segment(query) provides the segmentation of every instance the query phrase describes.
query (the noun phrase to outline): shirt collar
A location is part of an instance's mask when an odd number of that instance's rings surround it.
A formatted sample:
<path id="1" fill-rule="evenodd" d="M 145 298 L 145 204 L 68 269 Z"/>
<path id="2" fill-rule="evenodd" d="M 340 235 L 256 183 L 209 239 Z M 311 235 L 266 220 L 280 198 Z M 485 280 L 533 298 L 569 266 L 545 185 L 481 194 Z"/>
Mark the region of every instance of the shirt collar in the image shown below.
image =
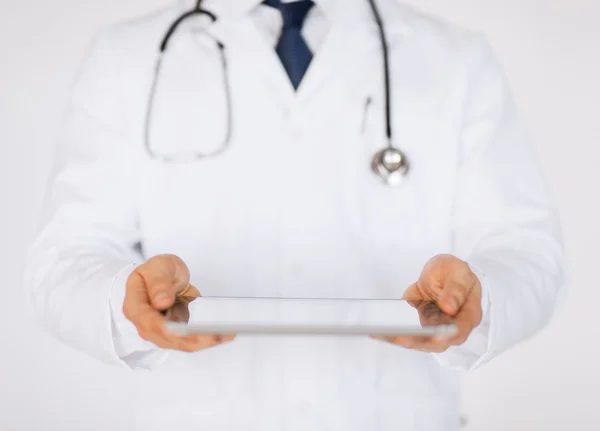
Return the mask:
<path id="1" fill-rule="evenodd" d="M 218 17 L 239 17 L 245 15 L 262 3 L 262 0 L 203 0 L 203 7 L 207 10 L 213 13 Z M 352 0 L 313 0 L 316 6 L 322 9 L 325 14 L 328 14 L 333 11 L 337 2 L 352 2 Z M 179 0 L 185 10 L 191 10 L 195 5 L 197 0 Z"/>
<path id="2" fill-rule="evenodd" d="M 402 5 L 395 0 L 378 0 L 378 6 L 383 19 L 393 26 L 393 30 L 388 26 L 388 33 L 392 38 L 395 33 L 407 35 L 413 32 L 415 23 L 418 20 L 413 11 Z M 236 19 L 248 16 L 251 11 L 262 3 L 262 0 L 203 0 L 203 7 L 214 14 L 219 19 Z M 367 21 L 371 27 L 375 26 L 367 0 L 313 0 L 318 7 L 322 9 L 324 15 L 330 18 L 337 17 L 338 13 L 337 8 L 356 8 L 352 15 L 361 21 L 365 21 L 365 16 L 369 17 Z M 188 11 L 195 7 L 196 0 L 177 0 L 181 6 L 182 11 Z"/>

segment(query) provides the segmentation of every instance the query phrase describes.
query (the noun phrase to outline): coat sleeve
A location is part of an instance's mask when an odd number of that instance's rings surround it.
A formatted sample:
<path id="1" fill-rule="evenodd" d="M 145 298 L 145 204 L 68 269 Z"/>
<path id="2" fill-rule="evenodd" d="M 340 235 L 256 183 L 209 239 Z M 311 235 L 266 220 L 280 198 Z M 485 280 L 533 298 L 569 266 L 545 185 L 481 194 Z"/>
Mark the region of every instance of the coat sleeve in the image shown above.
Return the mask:
<path id="1" fill-rule="evenodd" d="M 548 322 L 557 307 L 563 300 L 566 281 L 562 234 L 556 208 L 546 187 L 502 69 L 486 41 L 478 38 L 474 60 L 465 104 L 463 125 L 460 139 L 458 179 L 452 217 L 452 237 L 454 253 L 469 264 L 482 283 L 484 316 L 481 324 L 463 346 L 455 347 L 437 356 L 443 365 L 464 370 L 471 370 L 535 334 Z"/>
<path id="2" fill-rule="evenodd" d="M 125 87 L 120 84 L 120 59 L 113 31 L 105 31 L 96 38 L 78 73 L 61 130 L 54 167 L 41 211 L 41 226 L 29 254 L 26 275 L 26 287 L 35 315 L 44 327 L 61 341 L 104 362 L 131 368 L 144 352 L 156 352 L 156 348 L 141 339 L 133 326 L 122 315 L 122 304 L 126 280 L 136 265 L 142 263 L 142 256 L 135 250 L 140 238 L 137 220 L 137 197 L 140 191 L 140 157 L 135 157 L 132 140 L 127 131 L 122 91 Z"/>

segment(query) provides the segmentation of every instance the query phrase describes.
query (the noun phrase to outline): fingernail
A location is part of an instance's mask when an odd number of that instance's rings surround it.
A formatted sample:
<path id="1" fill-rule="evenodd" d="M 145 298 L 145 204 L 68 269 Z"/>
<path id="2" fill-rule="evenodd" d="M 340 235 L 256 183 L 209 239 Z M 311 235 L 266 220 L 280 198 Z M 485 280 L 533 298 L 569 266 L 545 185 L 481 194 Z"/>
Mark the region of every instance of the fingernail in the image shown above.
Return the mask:
<path id="1" fill-rule="evenodd" d="M 162 292 L 160 293 L 158 293 L 154 298 L 155 301 L 160 303 L 161 302 L 166 302 L 164 301 L 168 300 L 168 296 L 166 293 Z"/>
<path id="2" fill-rule="evenodd" d="M 450 307 L 454 312 L 459 310 L 459 303 L 457 298 L 452 296 L 447 298 L 447 301 L 450 306 Z"/>

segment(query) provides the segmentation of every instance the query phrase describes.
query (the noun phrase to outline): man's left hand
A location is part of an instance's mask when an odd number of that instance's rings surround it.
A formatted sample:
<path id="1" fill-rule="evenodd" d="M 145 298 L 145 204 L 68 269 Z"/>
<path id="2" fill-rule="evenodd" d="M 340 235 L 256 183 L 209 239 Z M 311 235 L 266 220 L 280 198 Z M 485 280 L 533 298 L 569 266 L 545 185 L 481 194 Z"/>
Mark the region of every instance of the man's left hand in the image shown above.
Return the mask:
<path id="1" fill-rule="evenodd" d="M 410 286 L 404 294 L 404 299 L 413 304 L 423 304 L 423 302 L 434 302 L 445 314 L 453 317 L 453 322 L 458 328 L 458 334 L 450 338 L 420 338 L 400 336 L 394 337 L 387 336 L 374 338 L 389 342 L 406 348 L 428 352 L 440 353 L 446 351 L 449 347 L 464 344 L 471 333 L 480 323 L 482 319 L 482 308 L 481 301 L 482 291 L 479 279 L 471 270 L 467 263 L 451 255 L 439 255 L 430 260 L 425 266 L 417 282 Z M 421 321 L 428 317 L 420 313 Z"/>

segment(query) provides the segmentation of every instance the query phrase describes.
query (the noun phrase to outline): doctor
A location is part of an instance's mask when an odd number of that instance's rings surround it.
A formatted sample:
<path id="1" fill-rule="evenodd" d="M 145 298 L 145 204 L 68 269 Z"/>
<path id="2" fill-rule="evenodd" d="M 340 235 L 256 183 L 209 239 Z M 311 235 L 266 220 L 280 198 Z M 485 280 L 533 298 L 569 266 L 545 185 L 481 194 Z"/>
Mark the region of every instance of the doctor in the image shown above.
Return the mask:
<path id="1" fill-rule="evenodd" d="M 539 331 L 551 317 L 564 287 L 563 249 L 557 213 L 544 185 L 503 73 L 491 49 L 481 36 L 417 12 L 393 0 L 301 0 L 296 2 L 245 0 L 183 1 L 145 18 L 113 26 L 96 37 L 75 84 L 37 240 L 32 248 L 28 273 L 29 294 L 42 324 L 66 343 L 102 361 L 134 370 L 136 421 L 139 430 L 324 430 L 450 430 L 459 429 L 459 371 L 474 369 Z M 165 319 L 187 319 L 187 304 L 200 294 L 207 296 L 250 296 L 432 299 L 459 321 L 460 335 L 446 343 L 417 344 L 402 338 L 273 337 L 209 336 L 179 337 L 165 330 Z"/>

